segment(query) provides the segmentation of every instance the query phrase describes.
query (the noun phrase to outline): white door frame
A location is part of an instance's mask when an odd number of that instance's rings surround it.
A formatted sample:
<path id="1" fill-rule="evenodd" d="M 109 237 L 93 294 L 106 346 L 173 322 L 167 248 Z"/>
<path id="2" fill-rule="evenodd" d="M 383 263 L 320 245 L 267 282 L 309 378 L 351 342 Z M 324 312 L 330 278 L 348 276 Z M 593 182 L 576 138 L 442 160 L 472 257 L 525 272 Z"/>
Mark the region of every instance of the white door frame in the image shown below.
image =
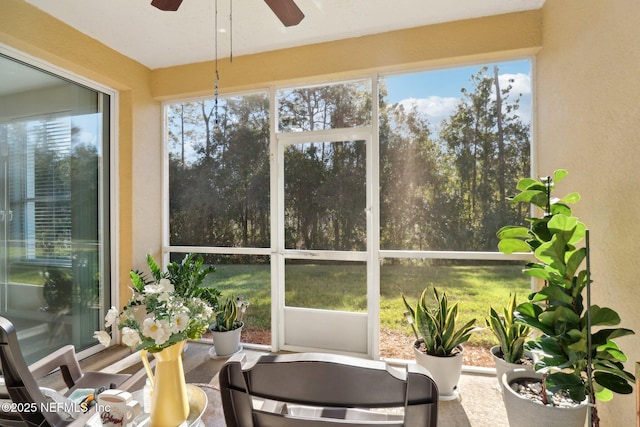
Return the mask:
<path id="1" fill-rule="evenodd" d="M 274 202 L 272 220 L 276 222 L 274 230 L 277 230 L 272 253 L 272 276 L 273 302 L 277 329 L 274 333 L 273 348 L 294 351 L 303 351 L 318 350 L 377 357 L 377 336 L 379 317 L 379 282 L 378 278 L 379 266 L 373 250 L 377 245 L 374 235 L 375 211 L 374 204 L 378 199 L 373 189 L 378 180 L 374 175 L 374 151 L 374 133 L 372 127 L 353 128 L 303 132 L 282 133 L 273 135 L 271 171 L 272 181 L 272 198 Z M 321 142 L 354 141 L 364 141 L 366 146 L 366 211 L 367 251 L 297 250 L 284 248 L 284 151 L 286 146 L 296 144 Z M 285 259 L 300 259 L 358 261 L 365 263 L 367 274 L 367 313 L 346 312 L 285 306 Z"/>

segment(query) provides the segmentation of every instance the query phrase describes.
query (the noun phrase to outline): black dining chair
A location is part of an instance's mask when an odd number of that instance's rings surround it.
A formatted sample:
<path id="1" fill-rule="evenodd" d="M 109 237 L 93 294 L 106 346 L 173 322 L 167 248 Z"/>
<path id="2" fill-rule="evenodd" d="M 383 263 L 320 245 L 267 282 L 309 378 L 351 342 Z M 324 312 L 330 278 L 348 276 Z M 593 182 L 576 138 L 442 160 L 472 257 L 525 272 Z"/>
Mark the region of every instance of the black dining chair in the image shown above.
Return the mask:
<path id="1" fill-rule="evenodd" d="M 14 325 L 6 318 L 0 316 L 0 363 L 5 389 L 0 391 L 0 425 L 9 427 L 42 426 L 51 426 L 84 425 L 89 413 L 74 419 L 61 415 L 39 387 L 36 381 L 58 370 L 66 385 L 66 390 L 61 391 L 61 395 L 68 396 L 76 389 L 108 387 L 113 383 L 120 389 L 126 389 L 139 381 L 137 375 L 90 372 L 83 373 L 76 356 L 74 347 L 70 345 L 65 346 L 28 366 L 23 358 Z"/>
<path id="2" fill-rule="evenodd" d="M 227 427 L 294 427 L 344 426 L 353 427 L 373 426 L 412 427 L 437 427 L 438 403 L 438 389 L 426 368 L 413 364 L 398 369 L 381 362 L 340 355 L 313 353 L 300 353 L 283 355 L 263 355 L 253 362 L 248 362 L 244 354 L 233 355 L 223 366 L 219 375 L 222 404 Z"/>

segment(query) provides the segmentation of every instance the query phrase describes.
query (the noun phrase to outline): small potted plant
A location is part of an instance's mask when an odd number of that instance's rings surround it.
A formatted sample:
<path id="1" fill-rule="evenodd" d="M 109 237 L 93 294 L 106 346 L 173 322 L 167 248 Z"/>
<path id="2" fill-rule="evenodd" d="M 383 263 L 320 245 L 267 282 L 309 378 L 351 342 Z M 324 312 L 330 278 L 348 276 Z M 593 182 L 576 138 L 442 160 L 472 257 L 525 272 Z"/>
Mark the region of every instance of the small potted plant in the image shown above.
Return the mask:
<path id="1" fill-rule="evenodd" d="M 457 385 L 461 374 L 463 349 L 461 344 L 467 342 L 473 332 L 479 328 L 474 328 L 475 318 L 458 328 L 457 326 L 458 302 L 449 305 L 447 297 L 445 293 L 440 294 L 434 286 L 433 293 L 435 304 L 432 308 L 428 303 L 428 288 L 424 289 L 415 309 L 409 304 L 404 295 L 402 297 L 407 310 L 405 318 L 411 326 L 416 339 L 414 346 L 415 361 L 429 370 L 438 387 L 441 400 L 450 400 L 457 397 Z"/>
<path id="2" fill-rule="evenodd" d="M 560 199 L 551 197 L 552 190 L 567 174 L 566 170 L 556 170 L 553 177 L 522 178 L 517 185 L 518 193 L 511 202 L 530 204 L 544 213 L 541 217 L 526 218 L 530 227 L 508 226 L 498 230 L 499 248 L 504 253 L 533 252 L 536 260 L 527 264 L 524 273 L 544 282 L 542 287 L 516 308 L 516 319 L 539 331 L 541 335 L 534 341 L 535 347 L 543 353 L 542 358 L 535 364 L 543 406 L 522 398 L 513 389 L 521 389 L 522 378 L 530 378 L 534 375 L 515 371 L 507 372 L 503 377 L 504 392 L 503 396 L 511 426 L 543 425 L 548 426 L 584 426 L 586 414 L 591 406 L 590 426 L 599 426 L 595 400 L 605 401 L 613 398 L 613 393 L 628 394 L 633 392 L 634 376 L 623 368 L 627 357 L 613 340 L 635 332 L 624 328 L 607 328 L 620 324 L 620 316 L 612 309 L 590 304 L 591 282 L 588 228 L 573 215 L 568 205 L 579 201 L 580 195 L 574 192 Z M 570 400 L 583 404 L 566 409 L 558 407 L 557 401 L 571 407 Z M 576 420 L 569 420 L 567 411 L 577 413 Z M 592 327 L 598 327 L 598 331 L 592 332 Z"/>
<path id="3" fill-rule="evenodd" d="M 242 329 L 244 325 L 243 318 L 250 303 L 242 297 L 228 297 L 220 307 L 220 308 L 215 314 L 215 322 L 211 327 L 213 338 L 214 347 L 209 352 L 212 357 L 226 357 L 240 350 L 240 340 Z"/>
<path id="4" fill-rule="evenodd" d="M 529 338 L 531 332 L 531 328 L 525 324 L 515 320 L 516 300 L 516 294 L 511 295 L 508 303 L 503 309 L 503 313 L 499 314 L 492 306 L 490 309 L 490 316 L 484 320 L 486 325 L 496 338 L 499 344 L 489 349 L 492 355 L 495 363 L 497 380 L 501 390 L 501 382 L 502 374 L 511 369 L 521 367 L 526 369 L 533 370 L 534 357 L 532 352 L 525 350 L 525 344 Z"/>

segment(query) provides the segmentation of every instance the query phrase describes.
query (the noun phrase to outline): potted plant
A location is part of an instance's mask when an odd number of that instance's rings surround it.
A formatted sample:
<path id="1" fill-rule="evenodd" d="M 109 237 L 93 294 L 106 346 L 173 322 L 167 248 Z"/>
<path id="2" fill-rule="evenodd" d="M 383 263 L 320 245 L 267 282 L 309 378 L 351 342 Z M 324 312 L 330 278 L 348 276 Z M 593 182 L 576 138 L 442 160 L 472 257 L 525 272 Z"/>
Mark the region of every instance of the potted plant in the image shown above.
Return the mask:
<path id="1" fill-rule="evenodd" d="M 525 178 L 520 180 L 517 186 L 518 193 L 511 201 L 515 203 L 527 203 L 543 211 L 542 217 L 527 218 L 530 227 L 508 226 L 498 230 L 499 248 L 504 253 L 533 252 L 536 260 L 527 264 L 524 273 L 545 282 L 543 286 L 516 309 L 516 319 L 542 333 L 533 343 L 544 355 L 534 366 L 542 372 L 542 402 L 549 403 L 548 393 L 582 402 L 588 401 L 591 408 L 590 425 L 599 426 L 595 400 L 607 401 L 613 397 L 613 393 L 630 394 L 635 377 L 624 369 L 623 363 L 628 359 L 612 339 L 635 333 L 626 328 L 605 328 L 620 324 L 620 317 L 613 309 L 590 304 L 590 262 L 588 229 L 572 213 L 568 205 L 580 200 L 579 194 L 572 193 L 560 199 L 552 198 L 552 190 L 567 174 L 567 170 L 556 170 L 553 177 Z M 572 424 L 567 420 L 559 421 L 559 408 L 537 405 L 553 412 L 552 420 L 544 420 L 536 409 L 535 425 L 583 426 L 588 405 L 581 406 L 582 419 Z M 503 395 L 511 425 L 530 425 L 517 423 L 519 416 L 509 409 L 510 402 L 524 403 L 507 384 Z M 505 374 L 503 381 L 509 381 L 509 374 Z M 598 331 L 592 332 L 592 327 L 598 327 Z"/>
<path id="2" fill-rule="evenodd" d="M 407 310 L 405 318 L 411 326 L 415 336 L 414 351 L 416 362 L 429 370 L 438 387 L 441 400 L 449 400 L 457 397 L 457 384 L 461 374 L 463 349 L 461 344 L 465 343 L 476 329 L 474 327 L 475 319 L 471 320 L 458 329 L 456 324 L 458 315 L 458 302 L 449 305 L 447 297 L 444 292 L 440 295 L 434 286 L 433 295 L 436 303 L 434 307 L 430 307 L 427 300 L 428 288 L 424 289 L 415 309 L 409 304 L 404 295 L 402 297 Z"/>
<path id="3" fill-rule="evenodd" d="M 502 376 L 506 371 L 520 367 L 531 370 L 533 370 L 534 357 L 532 352 L 525 350 L 525 344 L 529 337 L 531 332 L 531 328 L 525 324 L 516 321 L 514 316 L 516 308 L 516 294 L 511 295 L 507 306 L 503 307 L 503 311 L 500 315 L 492 306 L 490 309 L 490 316 L 485 319 L 486 326 L 490 329 L 498 341 L 498 345 L 492 347 L 490 351 L 493 357 L 495 363 L 497 380 L 501 390 L 501 380 Z"/>
<path id="4" fill-rule="evenodd" d="M 215 314 L 215 322 L 211 327 L 214 346 L 209 353 L 211 357 L 226 357 L 240 350 L 240 340 L 242 329 L 244 325 L 243 318 L 250 303 L 242 297 L 228 297 Z"/>

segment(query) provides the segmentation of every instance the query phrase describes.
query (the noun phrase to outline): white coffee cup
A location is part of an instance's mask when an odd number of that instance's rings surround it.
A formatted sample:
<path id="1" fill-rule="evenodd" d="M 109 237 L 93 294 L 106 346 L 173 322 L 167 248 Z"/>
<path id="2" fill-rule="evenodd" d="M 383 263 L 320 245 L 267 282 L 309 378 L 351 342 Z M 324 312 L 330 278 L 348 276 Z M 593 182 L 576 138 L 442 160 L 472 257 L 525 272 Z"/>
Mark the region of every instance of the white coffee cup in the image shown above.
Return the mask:
<path id="1" fill-rule="evenodd" d="M 125 391 L 113 389 L 108 389 L 99 394 L 97 400 L 98 410 L 103 427 L 126 427 L 141 411 L 141 407 L 140 403 L 134 400 L 131 393 Z"/>

